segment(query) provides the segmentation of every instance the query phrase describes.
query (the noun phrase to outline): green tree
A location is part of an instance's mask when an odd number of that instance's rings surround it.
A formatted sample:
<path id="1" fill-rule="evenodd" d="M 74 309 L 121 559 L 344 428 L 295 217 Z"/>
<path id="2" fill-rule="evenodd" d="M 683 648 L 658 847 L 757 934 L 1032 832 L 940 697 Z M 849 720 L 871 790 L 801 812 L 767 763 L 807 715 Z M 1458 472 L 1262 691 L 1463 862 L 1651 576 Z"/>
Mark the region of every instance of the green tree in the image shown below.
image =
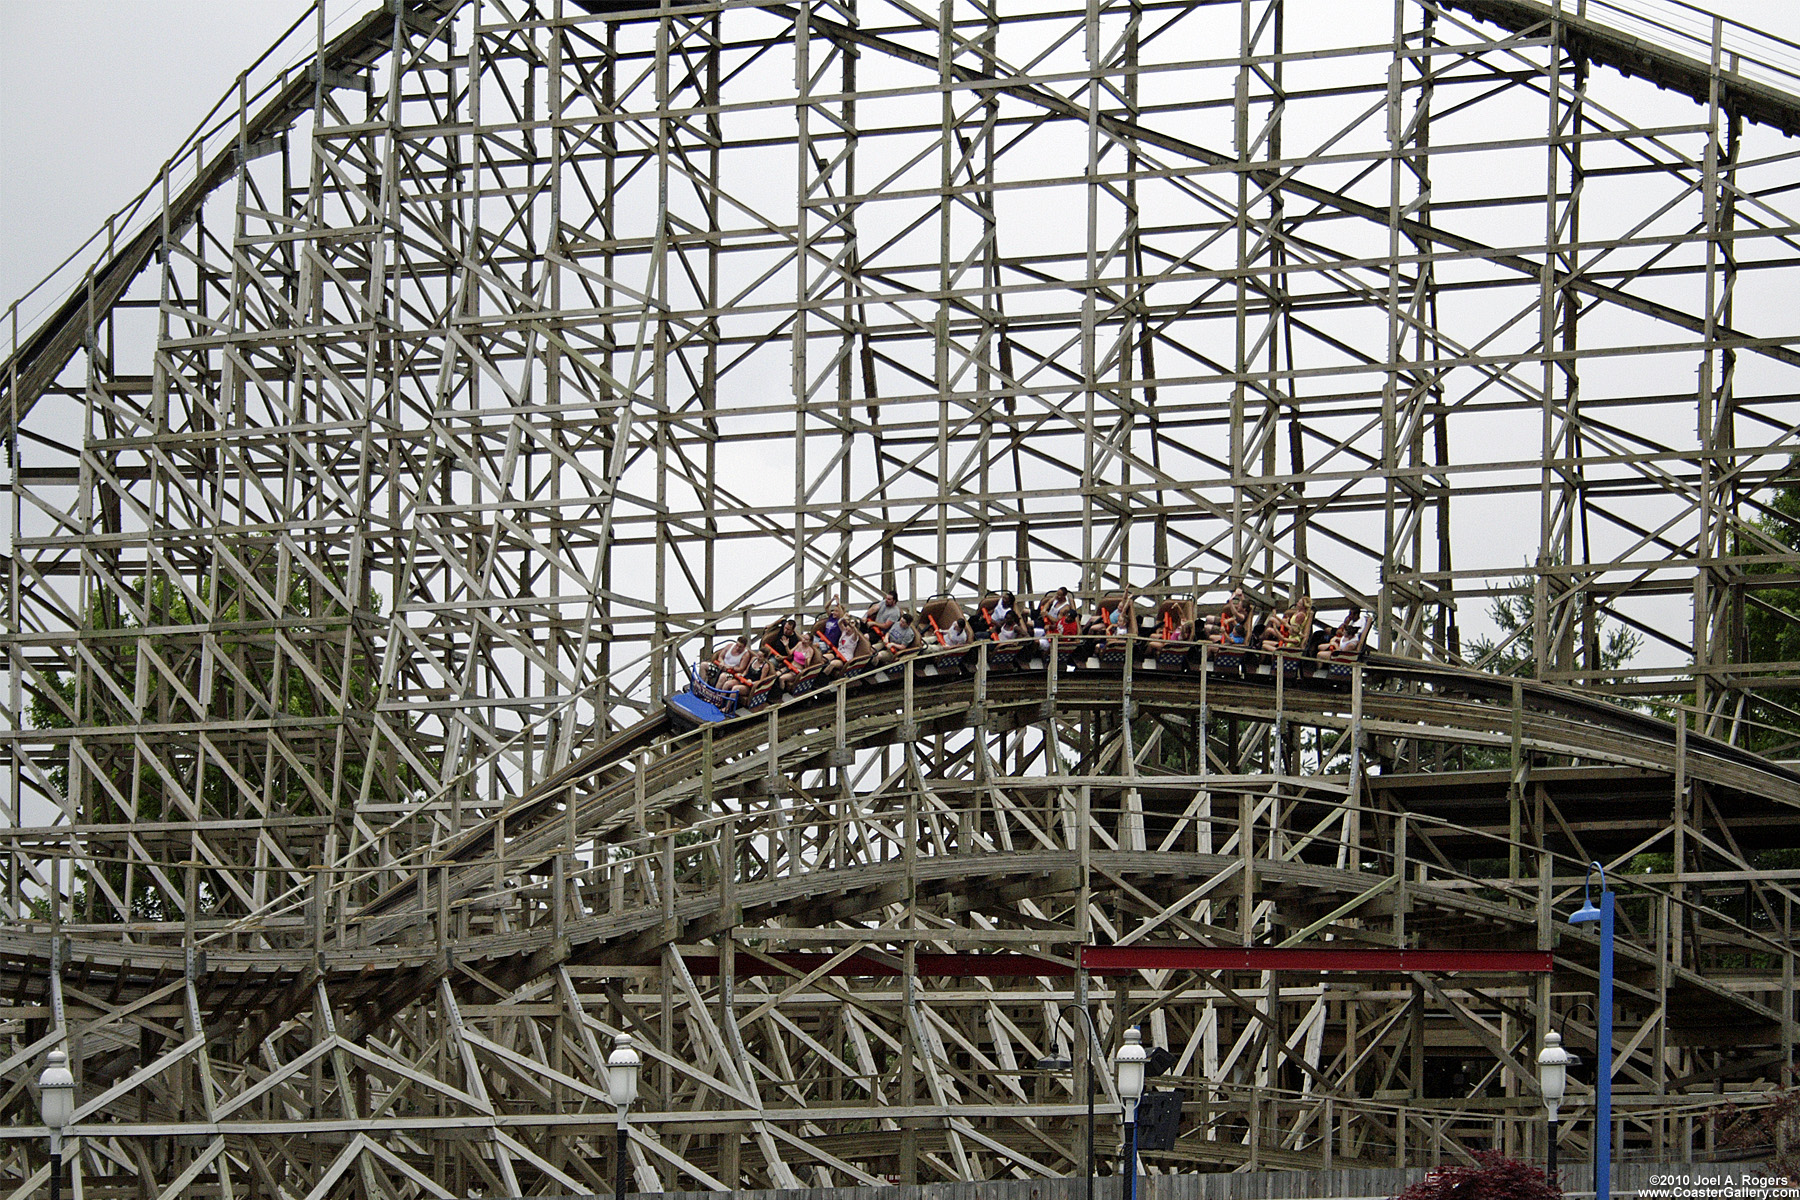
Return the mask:
<path id="1" fill-rule="evenodd" d="M 1800 588 L 1784 581 L 1794 576 L 1800 561 L 1800 478 L 1800 456 L 1794 457 L 1783 474 L 1789 477 L 1762 499 L 1748 531 L 1734 539 L 1735 552 L 1747 556 L 1783 556 L 1745 566 L 1746 584 L 1743 590 L 1741 637 L 1736 640 L 1734 659 L 1747 663 L 1772 664 L 1800 662 Z M 1800 743 L 1800 681 L 1791 670 L 1777 670 L 1776 679 L 1794 678 L 1794 684 L 1767 683 L 1751 696 L 1745 712 L 1749 719 L 1738 736 L 1739 743 L 1764 754 L 1790 757 Z"/>
<path id="2" fill-rule="evenodd" d="M 1531 576 L 1522 576 L 1511 579 L 1511 593 L 1495 599 L 1490 606 L 1489 615 L 1499 631 L 1499 637 L 1482 636 L 1471 641 L 1465 656 L 1471 665 L 1502 675 L 1528 678 L 1534 675 L 1538 656 L 1535 644 L 1535 598 Z M 1643 636 L 1620 624 L 1609 622 L 1604 614 L 1596 614 L 1594 635 L 1599 641 L 1599 667 L 1602 672 L 1614 671 L 1628 663 L 1642 646 Z"/>
<path id="3" fill-rule="evenodd" d="M 199 589 L 203 613 L 166 579 L 138 584 L 126 605 L 110 595 L 89 605 L 88 628 L 121 635 L 90 641 L 93 666 L 77 672 L 47 672 L 30 692 L 27 719 L 33 729 L 126 727 L 146 718 L 174 725 L 250 717 L 346 717 L 374 706 L 370 656 L 351 632 L 352 617 L 331 594 L 298 569 L 290 576 L 279 614 L 247 591 L 211 606 L 209 587 Z M 300 772 L 276 756 L 237 762 L 235 780 L 214 758 L 172 736 L 158 740 L 159 765 L 143 761 L 124 739 L 95 738 L 86 748 L 91 770 L 105 777 L 88 781 L 75 799 L 81 824 L 101 828 L 186 818 L 183 803 L 195 803 L 206 818 L 235 819 L 257 815 L 240 804 L 246 784 L 288 817 L 317 815 L 317 796 Z M 73 882 L 73 911 L 129 907 L 119 918 L 166 921 L 179 917 L 182 906 L 149 868 L 160 861 L 165 879 L 180 879 L 186 846 L 150 844 L 147 854 L 99 831 L 88 838 L 101 879 L 78 870 Z M 139 674 L 154 660 L 170 695 L 153 716 L 135 714 L 119 697 L 138 695 Z M 361 790 L 368 767 L 363 753 L 344 755 L 338 792 L 351 797 Z M 214 910 L 230 893 L 223 879 L 204 872 L 197 883 L 201 909 Z M 48 772 L 50 787 L 64 796 L 71 788 L 70 752 L 65 743 Z M 202 683 L 203 639 L 209 636 L 232 665 Z M 310 673 L 285 660 L 279 645 L 311 650 Z M 417 783 L 404 769 L 383 790 L 405 793 Z M 344 702 L 314 682 L 315 677 L 346 682 Z M 276 595 L 265 578 L 261 593 Z M 128 872 L 127 856 L 139 865 Z"/>
<path id="4" fill-rule="evenodd" d="M 1532 678 L 1536 672 L 1534 581 L 1528 575 L 1512 578 L 1510 593 L 1494 599 L 1488 611 L 1499 635 L 1473 638 L 1465 652 L 1465 660 L 1474 667 L 1508 677 Z M 1602 671 L 1614 671 L 1631 661 L 1642 644 L 1641 634 L 1608 621 L 1603 614 L 1597 614 L 1593 634 L 1600 640 L 1599 664 Z M 1458 746 L 1452 758 L 1458 769 L 1472 770 L 1505 768 L 1510 763 L 1509 753 L 1504 749 Z"/>

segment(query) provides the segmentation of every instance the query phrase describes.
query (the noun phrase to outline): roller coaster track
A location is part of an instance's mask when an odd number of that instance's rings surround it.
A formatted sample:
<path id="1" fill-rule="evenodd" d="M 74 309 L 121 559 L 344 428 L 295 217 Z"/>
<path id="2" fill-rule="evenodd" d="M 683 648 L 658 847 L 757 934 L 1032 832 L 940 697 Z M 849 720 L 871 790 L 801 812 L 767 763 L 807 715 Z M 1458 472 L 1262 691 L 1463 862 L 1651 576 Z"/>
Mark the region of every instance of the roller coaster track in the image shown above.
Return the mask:
<path id="1" fill-rule="evenodd" d="M 622 732 L 541 785 L 501 816 L 472 829 L 356 911 L 341 934 L 319 952 L 275 944 L 249 951 L 229 948 L 260 925 L 254 915 L 204 947 L 201 1000 L 212 1027 L 274 1029 L 324 980 L 349 1011 L 347 1038 L 427 995 L 457 965 L 518 989 L 561 964 L 650 962 L 668 944 L 691 944 L 790 918 L 856 923 L 911 895 L 966 897 L 1005 888 L 1013 901 L 1078 891 L 1084 878 L 1143 896 L 1143 888 L 1168 886 L 1183 894 L 1240 864 L 1237 855 L 1074 849 L 1008 851 L 978 842 L 948 854 L 817 866 L 772 878 L 750 876 L 665 900 L 653 890 L 561 921 L 482 936 L 409 940 L 408 933 L 432 924 L 440 904 L 460 907 L 504 899 L 542 866 L 583 843 L 605 842 L 642 868 L 668 839 L 628 833 L 635 798 L 642 819 L 695 811 L 707 788 L 724 798 L 779 771 L 796 775 L 838 750 L 862 755 L 899 742 L 965 729 L 976 711 L 991 730 L 1015 729 L 1057 717 L 1118 708 L 1129 700 L 1158 715 L 1187 718 L 1199 713 L 1387 738 L 1504 745 L 1514 732 L 1528 753 L 1672 777 L 1684 762 L 1687 779 L 1754 802 L 1800 831 L 1800 774 L 1721 742 L 1689 733 L 1679 761 L 1674 726 L 1570 690 L 1379 657 L 1343 692 L 1147 671 L 1048 676 L 1041 670 L 967 677 L 960 671 L 846 689 L 842 684 L 711 730 L 670 737 L 662 713 Z M 183 950 L 64 935 L 10 931 L 0 936 L 11 992 L 22 1001 L 39 1000 L 55 952 L 83 990 L 128 1003 L 191 971 Z M 1148 771 L 1141 775 L 1013 777 L 1008 788 L 1050 794 L 1104 782 L 1156 795 L 1284 789 L 1336 807 L 1350 800 L 1344 782 L 1331 776 L 1226 773 L 1179 776 Z M 1457 888 L 1418 888 L 1415 913 L 1471 925 L 1456 941 L 1509 947 L 1534 938 L 1537 899 L 1527 879 L 1496 900 Z M 1367 892 L 1369 872 L 1277 858 L 1256 862 L 1259 887 L 1325 898 L 1329 908 Z M 1669 979 L 1690 1020 L 1780 1023 L 1781 1013 L 1686 966 Z M 1656 947 L 1626 941 L 1621 947 L 1622 973 L 1655 973 Z M 1571 966 L 1592 959 L 1592 939 L 1565 933 L 1559 947 Z M 742 821 L 738 837 L 767 836 L 780 807 Z M 719 800 L 698 823 L 716 831 Z M 1746 946 L 1776 947 L 1743 929 Z"/>
<path id="2" fill-rule="evenodd" d="M 756 4 L 398 0 L 326 39 L 323 10 L 173 157 L 72 291 L 0 363 L 10 525 L 0 588 L 9 694 L 0 940 L 0 1200 L 46 1180 L 31 1090 L 45 1051 L 66 1046 L 79 1074 L 82 1195 L 388 1199 L 605 1192 L 614 1116 L 598 1081 L 613 1037 L 632 1030 L 650 1060 L 630 1159 L 641 1191 L 1053 1175 L 1079 1169 L 1083 1079 L 1036 1069 L 1079 1045 L 1072 1005 L 1087 1005 L 1107 1042 L 1139 1022 L 1190 1099 L 1180 1142 L 1151 1168 L 1413 1164 L 1489 1146 L 1542 1154 L 1530 1059 L 1548 1026 L 1591 1050 L 1594 936 L 1564 920 L 1597 860 L 1621 899 L 1617 1097 L 1621 1152 L 1680 1159 L 1709 1103 L 1767 1086 L 1795 1061 L 1798 871 L 1771 864 L 1800 845 L 1800 771 L 1767 757 L 1792 739 L 1790 624 L 1799 348 L 1777 302 L 1800 265 L 1792 205 L 1800 47 L 1666 3 L 1417 0 L 1382 8 L 1383 30 L 1298 28 L 1285 0 L 957 6 Z M 1092 604 L 1121 588 L 1180 605 L 1242 587 L 1262 610 L 1301 594 L 1372 609 L 1379 648 L 1342 684 L 1150 668 L 908 665 L 684 733 L 662 704 L 709 636 L 890 587 L 916 598 L 1033 590 L 1031 572 Z M 1512 654 L 1543 681 L 1459 669 L 1472 613 L 1511 600 Z M 1615 620 L 1661 641 L 1644 666 L 1608 656 Z M 1292 965 L 1339 949 L 1365 952 L 1357 971 Z M 1530 956 L 1522 975 L 1478 970 L 1498 954 Z M 1564 1154 L 1595 1137 L 1578 1102 Z"/>

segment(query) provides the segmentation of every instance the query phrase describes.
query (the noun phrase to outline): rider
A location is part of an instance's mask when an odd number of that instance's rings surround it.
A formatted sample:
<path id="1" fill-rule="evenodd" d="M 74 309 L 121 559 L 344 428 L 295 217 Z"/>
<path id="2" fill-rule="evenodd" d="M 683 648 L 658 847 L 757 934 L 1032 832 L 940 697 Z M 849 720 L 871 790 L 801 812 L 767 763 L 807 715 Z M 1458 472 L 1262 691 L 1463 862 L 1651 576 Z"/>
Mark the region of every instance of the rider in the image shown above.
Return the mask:
<path id="1" fill-rule="evenodd" d="M 1360 606 L 1352 603 L 1344 619 L 1318 654 L 1320 659 L 1353 660 L 1360 654 L 1367 632 L 1367 622 L 1363 621 Z"/>
<path id="2" fill-rule="evenodd" d="M 919 639 L 910 613 L 902 612 L 883 638 L 884 649 L 877 654 L 877 664 L 895 661 L 902 656 L 914 653 L 919 647 Z"/>
<path id="3" fill-rule="evenodd" d="M 712 661 L 720 670 L 719 685 L 742 694 L 748 693 L 753 687 L 747 675 L 752 654 L 747 635 L 739 635 L 735 640 L 720 648 L 713 657 Z"/>
<path id="4" fill-rule="evenodd" d="M 1242 588 L 1234 590 L 1219 619 L 1220 631 L 1218 641 L 1222 646 L 1244 646 L 1247 640 L 1251 615 Z"/>
<path id="5" fill-rule="evenodd" d="M 897 593 L 892 590 L 886 590 L 881 601 L 870 605 L 865 614 L 864 619 L 870 630 L 877 637 L 885 637 L 889 631 L 902 617 L 903 611 L 898 603 Z"/>

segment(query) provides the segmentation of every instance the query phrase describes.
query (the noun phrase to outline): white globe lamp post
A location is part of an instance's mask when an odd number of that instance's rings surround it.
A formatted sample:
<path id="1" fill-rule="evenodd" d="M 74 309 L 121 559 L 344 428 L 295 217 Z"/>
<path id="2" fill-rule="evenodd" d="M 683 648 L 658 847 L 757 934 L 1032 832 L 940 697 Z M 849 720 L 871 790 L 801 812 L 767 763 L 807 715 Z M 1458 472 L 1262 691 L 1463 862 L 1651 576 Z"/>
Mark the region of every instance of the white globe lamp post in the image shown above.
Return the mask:
<path id="1" fill-rule="evenodd" d="M 620 1200 L 624 1200 L 628 1189 L 627 1144 L 628 1140 L 628 1110 L 638 1097 L 638 1081 L 641 1059 L 628 1033 L 620 1033 L 607 1060 L 609 1095 L 617 1111 L 615 1196 Z"/>
<path id="2" fill-rule="evenodd" d="M 1126 1152 L 1126 1163 L 1124 1200 L 1136 1200 L 1136 1111 L 1145 1087 L 1147 1053 L 1141 1043 L 1141 1034 L 1138 1028 L 1132 1027 L 1125 1032 L 1124 1039 L 1115 1059 L 1117 1086 L 1124 1109 Z"/>
<path id="3" fill-rule="evenodd" d="M 1545 1034 L 1544 1045 L 1537 1058 L 1540 1092 L 1548 1114 L 1547 1175 L 1553 1186 L 1557 1178 L 1557 1156 L 1558 1111 L 1566 1090 L 1567 1072 L 1572 1056 L 1563 1048 L 1560 1034 L 1553 1029 Z"/>
<path id="4" fill-rule="evenodd" d="M 61 1181 L 61 1138 L 63 1128 L 69 1124 L 74 1110 L 75 1080 L 67 1065 L 67 1055 L 62 1049 L 55 1049 L 48 1054 L 46 1067 L 39 1079 L 42 1118 L 49 1131 L 51 1153 L 49 1200 L 59 1200 Z"/>

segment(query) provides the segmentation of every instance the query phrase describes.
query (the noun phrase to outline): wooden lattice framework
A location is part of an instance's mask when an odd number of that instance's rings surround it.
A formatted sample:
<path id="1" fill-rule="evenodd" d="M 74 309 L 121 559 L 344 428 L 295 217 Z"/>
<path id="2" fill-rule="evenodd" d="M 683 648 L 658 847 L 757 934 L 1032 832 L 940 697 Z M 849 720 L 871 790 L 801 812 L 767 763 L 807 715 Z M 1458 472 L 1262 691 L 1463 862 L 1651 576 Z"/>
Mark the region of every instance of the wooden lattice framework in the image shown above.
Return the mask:
<path id="1" fill-rule="evenodd" d="M 0 1035 L 5 1179 L 26 1195 L 47 1176 L 34 1085 L 44 1051 L 66 1044 L 80 1083 L 82 1195 L 387 1196 L 604 1192 L 611 1121 L 597 1064 L 628 1025 L 652 1061 L 633 1151 L 641 1187 L 784 1186 L 1078 1171 L 1085 1080 L 1032 1069 L 1082 1039 L 1066 1004 L 1087 999 L 1106 1038 L 1139 1019 L 1191 1094 L 1183 1141 L 1151 1169 L 1420 1162 L 1490 1145 L 1542 1154 L 1527 1062 L 1551 1013 L 1581 1042 L 1593 944 L 1561 923 L 1584 862 L 1655 864 L 1626 885 L 1618 1078 L 1623 1151 L 1674 1158 L 1708 1149 L 1708 1108 L 1771 1083 L 1794 1058 L 1793 872 L 1758 870 L 1761 852 L 1800 845 L 1800 776 L 1745 747 L 1785 758 L 1789 663 L 1750 653 L 1800 575 L 1771 496 L 1800 444 L 1798 48 L 1672 4 L 1651 20 L 1598 1 L 1400 0 L 1357 18 L 1307 0 L 723 4 L 442 0 L 383 7 L 330 36 L 317 8 L 180 151 L 33 328 L 12 308 L 0 406 L 7 456 Z M 1124 583 L 1153 596 L 1342 597 L 1373 609 L 1383 657 L 1335 693 L 1146 675 L 924 674 L 676 738 L 660 707 L 712 636 L 834 598 L 1068 585 L 1093 598 Z M 1080 945 L 1191 943 L 1534 948 L 1558 955 L 1545 978 L 1072 972 Z M 1460 633 L 1495 595 L 1527 597 L 1534 681 L 1493 681 L 1455 667 Z M 1643 631 L 1641 662 L 1603 661 L 1605 621 Z M 1604 698 L 1663 704 L 1667 724 Z"/>

